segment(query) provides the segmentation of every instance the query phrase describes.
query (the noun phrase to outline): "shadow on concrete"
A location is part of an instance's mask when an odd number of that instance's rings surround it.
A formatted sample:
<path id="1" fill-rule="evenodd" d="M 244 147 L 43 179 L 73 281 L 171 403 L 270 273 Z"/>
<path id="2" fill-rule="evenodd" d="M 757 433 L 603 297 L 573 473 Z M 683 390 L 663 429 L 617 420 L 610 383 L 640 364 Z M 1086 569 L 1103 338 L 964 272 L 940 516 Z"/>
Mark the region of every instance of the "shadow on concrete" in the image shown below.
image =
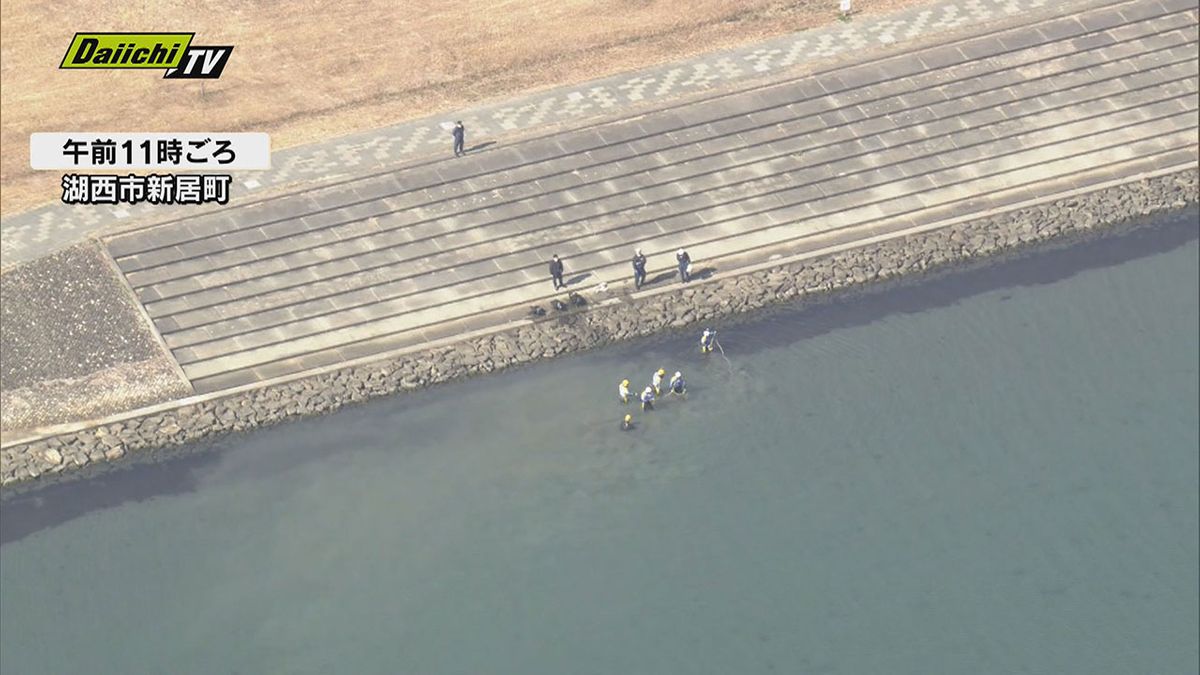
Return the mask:
<path id="1" fill-rule="evenodd" d="M 648 276 L 647 280 L 643 284 L 643 288 L 665 282 L 674 279 L 677 275 L 676 271 L 674 271 L 660 273 L 653 276 Z"/>
<path id="2" fill-rule="evenodd" d="M 592 272 L 586 272 L 581 274 L 573 276 L 566 281 L 566 284 L 568 287 L 584 281 L 592 276 Z"/>
<path id="3" fill-rule="evenodd" d="M 497 143 L 494 141 L 488 141 L 481 143 L 477 144 L 465 149 L 464 154 L 469 154 L 477 152 L 482 150 Z"/>

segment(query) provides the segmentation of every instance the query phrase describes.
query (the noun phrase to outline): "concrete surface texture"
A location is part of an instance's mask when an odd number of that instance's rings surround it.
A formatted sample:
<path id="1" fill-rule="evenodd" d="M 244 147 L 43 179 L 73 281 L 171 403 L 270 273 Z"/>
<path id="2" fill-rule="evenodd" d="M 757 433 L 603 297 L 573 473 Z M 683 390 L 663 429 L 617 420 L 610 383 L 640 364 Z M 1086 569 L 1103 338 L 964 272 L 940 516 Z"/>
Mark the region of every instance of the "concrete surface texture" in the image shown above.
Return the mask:
<path id="1" fill-rule="evenodd" d="M 28 265 L 0 277 L 0 391 L 0 429 L 6 432 L 112 413 L 192 394 L 192 389 L 142 313 L 108 255 L 93 241 L 57 252 L 37 264 Z"/>

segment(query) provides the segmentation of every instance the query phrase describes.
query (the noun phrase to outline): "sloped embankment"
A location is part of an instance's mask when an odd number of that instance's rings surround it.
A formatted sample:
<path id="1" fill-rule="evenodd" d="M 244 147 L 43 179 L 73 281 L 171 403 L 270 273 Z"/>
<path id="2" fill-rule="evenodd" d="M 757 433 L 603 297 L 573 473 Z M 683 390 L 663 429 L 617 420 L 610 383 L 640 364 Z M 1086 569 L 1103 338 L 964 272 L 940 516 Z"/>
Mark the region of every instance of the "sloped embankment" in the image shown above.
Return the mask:
<path id="1" fill-rule="evenodd" d="M 0 429 L 7 434 L 44 425 L 89 419 L 187 395 L 192 391 L 170 355 L 162 347 L 100 246 L 90 241 L 16 268 L 0 276 Z"/>

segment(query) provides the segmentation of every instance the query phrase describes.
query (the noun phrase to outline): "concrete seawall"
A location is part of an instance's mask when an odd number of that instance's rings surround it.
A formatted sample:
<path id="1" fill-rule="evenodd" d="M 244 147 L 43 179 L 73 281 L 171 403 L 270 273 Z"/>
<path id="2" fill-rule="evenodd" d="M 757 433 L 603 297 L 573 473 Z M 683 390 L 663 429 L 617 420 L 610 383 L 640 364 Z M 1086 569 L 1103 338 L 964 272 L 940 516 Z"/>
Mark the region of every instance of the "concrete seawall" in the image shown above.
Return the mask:
<path id="1" fill-rule="evenodd" d="M 1147 216 L 1187 207 L 1200 201 L 1200 173 L 1193 167 L 1068 195 L 960 222 L 949 221 L 918 231 L 891 233 L 884 240 L 826 241 L 820 248 L 757 266 L 735 276 L 718 277 L 635 297 L 615 295 L 584 308 L 560 312 L 440 346 L 388 355 L 380 359 L 218 396 L 199 397 L 135 413 L 84 429 L 64 428 L 56 435 L 0 450 L 0 479 L 7 492 L 90 472 L 84 470 L 120 460 L 130 453 L 164 448 L 307 416 L 328 413 L 348 404 L 416 389 L 668 330 L 686 329 L 781 303 L 810 301 L 839 292 L 899 279 L 909 279 L 1046 245 L 1064 245 L 1079 240 L 1123 232 Z"/>

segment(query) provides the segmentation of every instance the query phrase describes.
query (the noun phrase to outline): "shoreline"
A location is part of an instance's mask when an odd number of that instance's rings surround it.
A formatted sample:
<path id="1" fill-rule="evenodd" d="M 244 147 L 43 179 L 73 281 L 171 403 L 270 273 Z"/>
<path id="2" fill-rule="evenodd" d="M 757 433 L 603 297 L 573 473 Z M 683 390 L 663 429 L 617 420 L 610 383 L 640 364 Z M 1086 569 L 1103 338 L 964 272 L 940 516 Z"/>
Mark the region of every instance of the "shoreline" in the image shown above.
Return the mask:
<path id="1" fill-rule="evenodd" d="M 736 338 L 736 361 L 762 350 L 771 350 L 843 330 L 859 328 L 898 314 L 918 314 L 947 308 L 985 294 L 1019 292 L 1030 287 L 1064 282 L 1075 276 L 1170 253 L 1200 240 L 1200 230 L 1191 224 L 1200 213 L 1193 209 L 1153 217 L 1148 226 L 1065 246 L 1047 245 L 1018 256 L 998 257 L 983 264 L 959 267 L 908 282 L 902 279 L 805 303 L 783 303 L 730 321 L 726 327 Z M 230 457 L 243 452 L 246 445 L 267 441 L 254 435 L 226 435 L 146 453 L 130 453 L 122 462 L 96 464 L 71 473 L 68 481 L 26 483 L 30 489 L 5 495 L 0 514 L 0 547 L 97 511 L 154 498 L 187 495 L 205 487 L 207 479 Z M 343 412 L 367 418 L 448 404 L 459 396 L 483 390 L 491 393 L 516 385 L 503 377 L 456 381 L 412 397 L 379 398 Z M 694 334 L 677 332 L 660 333 L 570 357 L 588 364 L 624 364 L 648 352 L 691 350 Z M 238 476 L 255 480 L 320 459 L 310 447 L 255 463 L 252 476 L 239 469 Z M 318 433 L 327 421 L 319 417 L 287 421 L 274 429 L 279 434 Z M 520 378 L 541 376 L 541 368 L 556 368 L 559 362 L 546 361 L 505 375 Z M 334 448 L 335 455 L 355 452 L 351 447 Z"/>
<path id="2" fill-rule="evenodd" d="M 298 379 L 16 445 L 0 451 L 2 496 L 69 479 L 88 477 L 135 452 L 158 451 L 281 422 L 332 412 L 348 404 L 439 384 L 615 343 L 727 320 L 752 312 L 802 306 L 846 297 L 849 292 L 885 290 L 889 283 L 913 283 L 938 274 L 1002 262 L 1011 256 L 1116 235 L 1146 226 L 1145 218 L 1196 206 L 1200 172 L 1191 169 L 1126 183 L 879 242 L 864 244 L 800 261 L 713 279 L 648 297 L 574 310 L 501 332 Z"/>

